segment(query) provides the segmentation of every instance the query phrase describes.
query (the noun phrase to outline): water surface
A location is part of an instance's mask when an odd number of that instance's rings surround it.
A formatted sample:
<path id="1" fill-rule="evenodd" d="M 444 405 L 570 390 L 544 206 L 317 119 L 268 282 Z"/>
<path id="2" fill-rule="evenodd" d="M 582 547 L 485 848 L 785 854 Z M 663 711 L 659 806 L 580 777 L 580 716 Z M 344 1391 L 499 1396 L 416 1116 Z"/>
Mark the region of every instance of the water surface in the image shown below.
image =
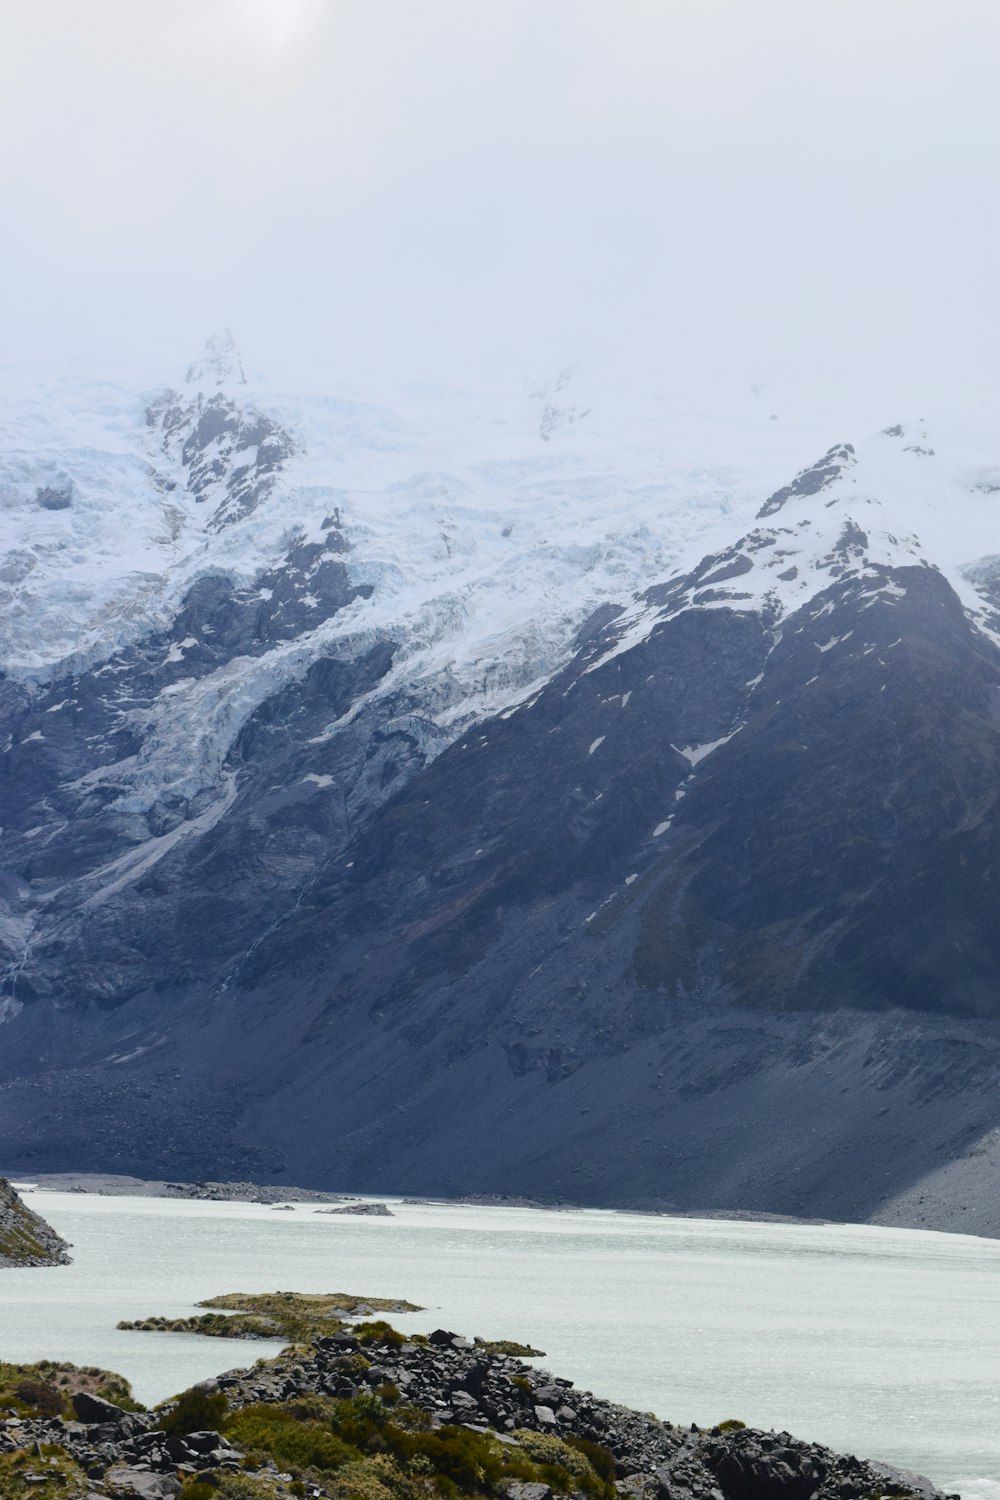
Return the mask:
<path id="1" fill-rule="evenodd" d="M 1000 1500 L 1000 1242 L 970 1237 L 859 1226 L 808 1226 L 677 1219 L 626 1214 L 393 1203 L 393 1219 L 321 1215 L 309 1204 L 284 1213 L 265 1206 L 37 1192 L 29 1200 L 76 1247 L 71 1267 L 0 1272 L 0 1359 L 58 1357 L 107 1366 L 129 1377 L 139 1398 L 151 1403 L 221 1370 L 278 1351 L 275 1345 L 117 1331 L 118 1319 L 191 1313 L 199 1299 L 227 1291 L 344 1291 L 406 1298 L 425 1305 L 426 1313 L 393 1317 L 399 1328 L 426 1332 L 440 1324 L 468 1334 L 526 1340 L 547 1351 L 545 1366 L 600 1394 L 677 1421 L 708 1425 L 731 1416 L 916 1469 L 946 1488 L 980 1500 Z"/>

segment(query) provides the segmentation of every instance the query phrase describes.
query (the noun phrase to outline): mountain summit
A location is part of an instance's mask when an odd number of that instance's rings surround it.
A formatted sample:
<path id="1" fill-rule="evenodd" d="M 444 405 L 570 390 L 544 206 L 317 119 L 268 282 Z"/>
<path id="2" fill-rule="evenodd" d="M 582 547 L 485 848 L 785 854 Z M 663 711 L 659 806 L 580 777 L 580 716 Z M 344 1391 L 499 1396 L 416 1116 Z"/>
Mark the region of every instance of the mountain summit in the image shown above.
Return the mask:
<path id="1" fill-rule="evenodd" d="M 186 371 L 186 384 L 204 389 L 215 387 L 245 386 L 247 382 L 241 358 L 230 330 L 224 328 L 212 335 L 207 341 L 201 355 Z"/>

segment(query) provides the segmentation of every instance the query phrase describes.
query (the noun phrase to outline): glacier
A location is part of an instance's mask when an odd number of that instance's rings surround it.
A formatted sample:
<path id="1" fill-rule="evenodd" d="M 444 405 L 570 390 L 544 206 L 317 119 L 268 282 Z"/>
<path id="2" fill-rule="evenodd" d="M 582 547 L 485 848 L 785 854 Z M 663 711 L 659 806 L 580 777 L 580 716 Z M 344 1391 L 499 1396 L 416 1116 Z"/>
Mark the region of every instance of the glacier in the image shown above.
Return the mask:
<path id="1" fill-rule="evenodd" d="M 658 617 L 640 602 L 643 591 L 751 526 L 763 495 L 815 456 L 816 412 L 778 425 L 769 409 L 774 395 L 750 392 L 728 412 L 684 411 L 678 398 L 608 386 L 580 367 L 544 381 L 487 381 L 480 390 L 404 381 L 381 403 L 352 394 L 283 393 L 247 373 L 229 334 L 214 335 L 179 387 L 137 388 L 96 372 L 5 372 L 0 407 L 0 660 L 5 675 L 33 687 L 109 661 L 122 648 L 168 626 L 196 582 L 221 576 L 248 590 L 297 543 L 317 541 L 332 514 L 343 534 L 349 578 L 368 594 L 252 659 L 236 655 L 207 676 L 171 681 L 154 703 L 135 708 L 144 744 L 132 768 L 116 768 L 131 789 L 119 799 L 123 810 L 145 810 L 166 792 L 222 791 L 226 754 L 255 707 L 322 657 L 354 658 L 380 639 L 398 643 L 391 671 L 374 691 L 383 697 L 401 692 L 428 755 L 454 741 L 466 726 L 527 699 L 567 658 L 578 626 L 600 605 L 633 597 L 616 650 L 629 649 Z M 977 561 L 995 551 L 999 458 L 985 410 L 979 425 L 965 412 L 851 434 L 856 458 L 834 485 L 885 564 L 918 555 L 943 568 L 982 627 L 991 628 L 975 579 Z M 745 603 L 785 613 L 817 590 L 844 511 L 838 505 L 828 527 L 781 516 L 782 568 L 756 566 Z M 235 431 L 200 447 L 196 467 L 184 463 L 183 442 L 220 400 L 241 414 Z M 259 471 L 261 422 L 283 439 L 253 505 L 234 504 L 234 478 Z M 173 434 L 162 434 L 149 415 L 173 399 Z M 171 647 L 176 662 L 195 642 L 189 637 Z"/>

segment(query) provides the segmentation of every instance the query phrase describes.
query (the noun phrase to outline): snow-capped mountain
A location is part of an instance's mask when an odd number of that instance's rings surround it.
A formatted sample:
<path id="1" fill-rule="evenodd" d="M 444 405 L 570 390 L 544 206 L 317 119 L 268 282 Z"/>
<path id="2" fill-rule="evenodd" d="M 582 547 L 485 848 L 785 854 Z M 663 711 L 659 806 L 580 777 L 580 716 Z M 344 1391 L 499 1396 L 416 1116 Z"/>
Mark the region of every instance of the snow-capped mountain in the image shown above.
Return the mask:
<path id="1" fill-rule="evenodd" d="M 1 1117 L 13 1165 L 290 1173 L 328 1185 L 533 1190 L 586 1198 L 920 1219 L 908 1191 L 944 1171 L 924 1216 L 950 1221 L 968 1153 L 992 1162 L 1000 951 L 991 878 L 1000 865 L 999 450 L 973 413 L 814 434 L 817 417 L 784 426 L 752 399 L 725 420 L 588 382 L 582 370 L 487 396 L 411 384 L 390 404 L 278 393 L 248 377 L 229 335 L 219 335 L 178 385 L 148 392 L 82 379 L 21 385 L 6 405 L 0 450 L 3 783 Z"/>

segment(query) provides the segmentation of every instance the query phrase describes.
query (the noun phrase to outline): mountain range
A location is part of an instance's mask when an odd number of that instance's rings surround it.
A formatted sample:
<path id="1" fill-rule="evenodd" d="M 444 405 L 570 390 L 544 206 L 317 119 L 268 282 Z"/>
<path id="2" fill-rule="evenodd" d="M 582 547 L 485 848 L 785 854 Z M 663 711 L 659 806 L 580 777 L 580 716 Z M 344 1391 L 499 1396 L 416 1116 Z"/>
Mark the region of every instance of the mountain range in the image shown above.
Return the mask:
<path id="1" fill-rule="evenodd" d="M 87 373 L 13 379 L 0 420 L 0 1165 L 19 1174 L 67 1169 L 275 1181 L 357 1190 L 524 1195 L 607 1206 L 828 1217 L 1000 1233 L 994 1182 L 1000 1163 L 1000 457 L 986 415 L 896 418 L 817 436 L 823 413 L 788 430 L 754 393 L 728 418 L 607 388 L 572 369 L 497 396 L 410 382 L 392 405 L 351 396 L 287 395 L 247 375 L 229 334 L 220 334 L 175 385 L 142 390 Z"/>

